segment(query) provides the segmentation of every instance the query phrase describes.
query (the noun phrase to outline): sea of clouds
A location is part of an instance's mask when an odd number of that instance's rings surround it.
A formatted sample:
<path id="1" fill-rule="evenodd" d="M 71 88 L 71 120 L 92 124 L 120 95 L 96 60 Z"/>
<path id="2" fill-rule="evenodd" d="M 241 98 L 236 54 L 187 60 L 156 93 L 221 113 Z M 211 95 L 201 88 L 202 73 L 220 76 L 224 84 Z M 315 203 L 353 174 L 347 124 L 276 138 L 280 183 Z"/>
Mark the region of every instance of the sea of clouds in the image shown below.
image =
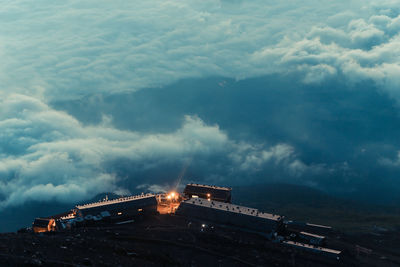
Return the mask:
<path id="1" fill-rule="evenodd" d="M 270 141 L 248 140 L 228 132 L 214 121 L 212 117 L 204 118 L 190 112 L 180 116 L 181 126 L 167 132 L 145 129 L 121 129 L 113 124 L 113 118 L 104 112 L 101 121 L 88 125 L 66 111 L 59 110 L 54 103 L 61 101 L 72 101 L 92 96 L 103 96 L 165 87 L 182 79 L 220 76 L 239 81 L 267 75 L 294 75 L 299 78 L 296 82 L 315 87 L 339 79 L 351 88 L 360 83 L 372 83 L 379 93 L 389 96 L 396 104 L 400 99 L 400 1 L 330 1 L 326 0 L 286 1 L 102 1 L 52 1 L 48 0 L 28 1 L 4 1 L 0 15 L 0 208 L 23 204 L 29 200 L 72 202 L 84 199 L 105 191 L 127 193 L 127 189 L 122 186 L 124 179 L 136 179 L 138 185 L 151 183 L 119 173 L 112 166 L 121 161 L 128 161 L 140 169 L 159 168 L 169 162 L 184 164 L 189 160 L 195 165 L 210 167 L 205 179 L 227 182 L 241 175 L 248 177 L 257 172 L 275 172 L 295 179 L 340 171 L 348 168 L 345 161 L 332 164 L 304 159 L 290 140 Z M 376 158 L 377 164 L 394 168 L 400 166 L 397 154 L 391 157 L 380 153 Z M 152 106 L 143 109 L 143 115 Z"/>

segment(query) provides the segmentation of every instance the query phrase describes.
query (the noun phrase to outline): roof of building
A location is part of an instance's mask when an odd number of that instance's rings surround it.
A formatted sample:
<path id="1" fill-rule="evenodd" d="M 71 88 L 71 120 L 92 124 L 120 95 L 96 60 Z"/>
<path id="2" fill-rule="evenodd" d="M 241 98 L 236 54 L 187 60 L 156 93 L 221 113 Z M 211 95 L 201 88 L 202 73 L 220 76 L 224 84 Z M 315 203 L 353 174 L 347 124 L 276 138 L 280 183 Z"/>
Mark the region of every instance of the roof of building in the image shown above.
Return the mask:
<path id="1" fill-rule="evenodd" d="M 35 218 L 34 223 L 33 221 L 33 226 L 36 227 L 42 227 L 47 228 L 49 224 L 51 219 L 45 218 Z"/>
<path id="2" fill-rule="evenodd" d="M 150 198 L 156 196 L 153 194 L 144 194 L 140 195 L 132 196 L 117 198 L 117 199 L 101 201 L 87 204 L 81 205 L 77 205 L 76 208 L 80 210 L 97 207 L 109 205 L 119 203 L 134 201 L 136 200 Z"/>
<path id="3" fill-rule="evenodd" d="M 322 230 L 330 230 L 333 228 L 330 226 L 328 226 L 316 224 L 304 222 L 288 220 L 285 223 L 292 226 L 311 227 L 315 229 L 318 228 Z"/>
<path id="4" fill-rule="evenodd" d="M 273 214 L 265 213 L 261 212 L 257 209 L 241 206 L 233 204 L 215 201 L 202 199 L 198 198 L 191 198 L 191 199 L 184 201 L 184 203 L 193 204 L 193 205 L 205 207 L 210 208 L 237 213 L 243 214 L 251 216 L 263 218 L 271 220 L 275 220 L 278 221 L 282 219 L 282 216 Z"/>
<path id="5" fill-rule="evenodd" d="M 322 228 L 327 229 L 332 229 L 332 227 L 330 226 L 321 225 L 309 223 L 306 223 L 306 225 L 314 227 Z"/>
<path id="6" fill-rule="evenodd" d="M 291 241 L 283 241 L 283 243 L 289 245 L 312 250 L 324 252 L 328 252 L 327 253 L 339 255 L 342 252 L 337 250 L 322 247 L 316 246 L 311 245 L 303 243 Z"/>
<path id="7" fill-rule="evenodd" d="M 190 183 L 191 184 L 187 184 L 187 186 L 202 187 L 212 189 L 222 190 L 231 191 L 232 189 L 228 187 L 222 187 L 211 185 L 204 185 L 200 184 Z"/>
<path id="8" fill-rule="evenodd" d="M 306 232 L 303 231 L 299 233 L 306 236 L 314 237 L 315 238 L 323 239 L 326 237 L 324 236 L 319 235 Z"/>

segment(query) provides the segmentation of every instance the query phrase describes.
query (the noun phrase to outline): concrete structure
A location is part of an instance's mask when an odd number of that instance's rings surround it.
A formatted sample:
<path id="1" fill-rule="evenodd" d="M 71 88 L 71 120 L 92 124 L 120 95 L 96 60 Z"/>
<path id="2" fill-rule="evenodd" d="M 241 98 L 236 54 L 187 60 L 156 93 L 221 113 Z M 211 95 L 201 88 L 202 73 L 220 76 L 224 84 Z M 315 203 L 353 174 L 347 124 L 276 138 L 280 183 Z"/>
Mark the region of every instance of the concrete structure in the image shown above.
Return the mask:
<path id="1" fill-rule="evenodd" d="M 233 189 L 226 187 L 221 187 L 208 185 L 192 184 L 187 184 L 183 192 L 185 197 L 188 198 L 197 197 L 205 199 L 209 199 L 217 201 L 230 203 L 231 201 L 231 190 Z"/>
<path id="2" fill-rule="evenodd" d="M 108 200 L 82 205 L 76 205 L 76 214 L 81 217 L 84 217 L 88 215 L 98 215 L 106 211 L 110 214 L 111 217 L 130 216 L 134 216 L 139 214 L 148 213 L 156 213 L 157 209 L 157 203 L 156 196 L 152 194 L 148 194 L 144 195 L 140 195 L 136 196 L 124 197 L 112 200 Z"/>
<path id="3" fill-rule="evenodd" d="M 301 239 L 305 240 L 311 244 L 314 245 L 321 245 L 325 242 L 326 238 L 325 236 L 318 235 L 306 232 L 301 232 L 297 234 Z"/>
<path id="4" fill-rule="evenodd" d="M 283 241 L 282 243 L 287 246 L 293 247 L 297 249 L 303 250 L 323 255 L 323 256 L 327 256 L 332 258 L 339 259 L 341 254 L 341 251 L 336 250 L 317 246 L 310 245 L 308 244 L 291 241 Z"/>
<path id="5" fill-rule="evenodd" d="M 288 229 L 291 230 L 300 232 L 302 231 L 306 232 L 310 232 L 315 233 L 321 235 L 325 235 L 329 234 L 332 230 L 332 227 L 323 225 L 314 224 L 301 222 L 293 221 L 286 221 L 285 224 L 286 224 Z"/>
<path id="6" fill-rule="evenodd" d="M 192 198 L 182 202 L 176 212 L 177 215 L 181 215 L 190 218 L 194 218 L 206 221 L 239 227 L 249 230 L 265 233 L 269 233 L 280 230 L 283 225 L 282 218 L 281 216 L 261 212 L 256 209 L 220 202 L 198 198 Z"/>
<path id="7" fill-rule="evenodd" d="M 55 231 L 56 228 L 56 224 L 54 219 L 48 218 L 36 218 L 33 223 L 32 226 L 33 231 L 36 233 L 46 232 Z"/>

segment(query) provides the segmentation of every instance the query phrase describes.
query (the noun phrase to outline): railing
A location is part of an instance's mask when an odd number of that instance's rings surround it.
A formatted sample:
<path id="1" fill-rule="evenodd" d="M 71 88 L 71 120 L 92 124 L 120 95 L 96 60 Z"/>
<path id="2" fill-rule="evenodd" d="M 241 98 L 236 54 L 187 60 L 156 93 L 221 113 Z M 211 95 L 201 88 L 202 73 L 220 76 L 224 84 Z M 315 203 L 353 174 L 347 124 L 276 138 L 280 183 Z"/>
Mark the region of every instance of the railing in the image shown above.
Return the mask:
<path id="1" fill-rule="evenodd" d="M 156 195 L 149 193 L 145 194 L 144 194 L 126 197 L 122 197 L 117 199 L 109 200 L 102 200 L 97 202 L 80 205 L 77 205 L 76 208 L 81 209 L 83 209 L 95 207 L 112 204 L 130 201 L 133 200 L 141 199 L 151 197 Z"/>

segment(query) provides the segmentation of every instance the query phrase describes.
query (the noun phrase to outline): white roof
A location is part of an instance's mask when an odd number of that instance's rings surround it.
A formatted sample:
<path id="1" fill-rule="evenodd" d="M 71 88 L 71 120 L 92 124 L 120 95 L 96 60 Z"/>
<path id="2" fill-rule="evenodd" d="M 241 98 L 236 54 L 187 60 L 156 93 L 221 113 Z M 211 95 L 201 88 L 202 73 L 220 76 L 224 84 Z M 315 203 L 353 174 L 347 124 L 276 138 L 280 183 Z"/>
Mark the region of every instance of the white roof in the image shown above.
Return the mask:
<path id="1" fill-rule="evenodd" d="M 199 184 L 191 183 L 186 185 L 201 187 L 216 189 L 222 190 L 226 190 L 231 191 L 231 188 L 226 187 L 222 187 L 213 185 L 207 185 Z"/>
<path id="2" fill-rule="evenodd" d="M 321 225 L 309 223 L 306 223 L 307 225 L 315 227 L 323 228 L 327 229 L 331 229 L 333 227 L 329 226 Z"/>
<path id="3" fill-rule="evenodd" d="M 303 243 L 291 241 L 283 241 L 284 244 L 286 244 L 299 247 L 321 251 L 330 253 L 335 254 L 339 254 L 342 252 L 337 250 L 321 247 L 315 246 Z"/>
<path id="4" fill-rule="evenodd" d="M 77 205 L 76 208 L 81 209 L 79 210 L 85 209 L 103 206 L 117 203 L 133 201 L 135 200 L 148 198 L 156 196 L 153 194 L 144 194 L 142 195 L 130 196 L 126 197 L 122 197 L 117 199 L 101 201 L 87 204 L 81 205 Z"/>
<path id="5" fill-rule="evenodd" d="M 306 232 L 300 232 L 300 234 L 308 236 L 317 238 L 322 239 L 326 237 L 324 236 L 319 235 Z"/>
<path id="6" fill-rule="evenodd" d="M 233 204 L 215 201 L 211 200 L 207 200 L 199 198 L 192 198 L 183 202 L 185 203 L 192 204 L 197 206 L 201 206 L 215 209 L 227 211 L 237 213 L 243 214 L 251 216 L 259 217 L 271 220 L 275 220 L 277 221 L 281 219 L 282 218 L 281 216 L 272 214 L 266 213 L 261 212 L 257 209 L 241 206 Z"/>

